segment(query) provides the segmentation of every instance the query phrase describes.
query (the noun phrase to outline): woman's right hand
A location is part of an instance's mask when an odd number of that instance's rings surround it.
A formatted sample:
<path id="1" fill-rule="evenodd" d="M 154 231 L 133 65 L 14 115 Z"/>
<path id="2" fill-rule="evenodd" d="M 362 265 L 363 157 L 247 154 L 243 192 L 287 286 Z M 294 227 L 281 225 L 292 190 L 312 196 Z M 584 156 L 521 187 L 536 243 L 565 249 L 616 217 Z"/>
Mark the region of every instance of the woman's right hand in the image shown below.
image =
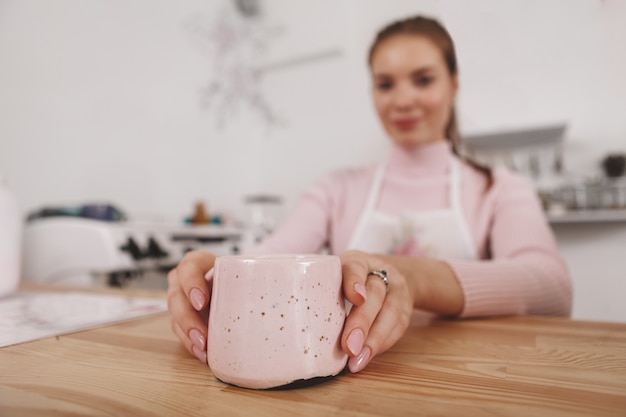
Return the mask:
<path id="1" fill-rule="evenodd" d="M 186 254 L 177 266 L 168 273 L 168 308 L 170 313 L 172 330 L 178 337 L 186 349 L 204 363 L 207 363 L 206 347 L 208 328 L 208 312 L 211 295 L 211 284 L 205 277 L 213 267 L 215 260 L 215 256 L 209 252 L 193 251 Z"/>

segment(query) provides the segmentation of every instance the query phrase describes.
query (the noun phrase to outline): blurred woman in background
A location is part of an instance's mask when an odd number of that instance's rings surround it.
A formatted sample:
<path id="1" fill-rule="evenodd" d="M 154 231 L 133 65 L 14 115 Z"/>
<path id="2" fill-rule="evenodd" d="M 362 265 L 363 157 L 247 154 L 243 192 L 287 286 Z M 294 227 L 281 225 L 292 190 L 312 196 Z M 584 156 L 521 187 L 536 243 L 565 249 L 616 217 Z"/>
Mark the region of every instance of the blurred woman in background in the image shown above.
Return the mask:
<path id="1" fill-rule="evenodd" d="M 413 309 L 419 309 L 450 317 L 468 317 L 506 315 L 570 315 L 572 296 L 571 281 L 533 187 L 523 178 L 504 169 L 487 170 L 461 157 L 454 107 L 458 87 L 458 69 L 453 41 L 445 28 L 433 19 L 417 16 L 390 24 L 378 33 L 369 52 L 373 101 L 380 120 L 392 143 L 390 153 L 377 165 L 334 172 L 310 187 L 282 226 L 257 246 L 249 250 L 249 254 L 288 253 L 315 253 L 325 248 L 331 253 L 340 255 L 343 267 L 343 288 L 345 296 L 353 305 L 344 327 L 342 347 L 350 357 L 348 365 L 352 372 L 359 372 L 377 355 L 390 348 L 406 332 Z M 206 363 L 207 314 L 211 291 L 204 275 L 212 268 L 215 257 L 210 253 L 194 252 L 187 255 L 169 275 L 168 299 L 173 329 L 188 351 Z"/>

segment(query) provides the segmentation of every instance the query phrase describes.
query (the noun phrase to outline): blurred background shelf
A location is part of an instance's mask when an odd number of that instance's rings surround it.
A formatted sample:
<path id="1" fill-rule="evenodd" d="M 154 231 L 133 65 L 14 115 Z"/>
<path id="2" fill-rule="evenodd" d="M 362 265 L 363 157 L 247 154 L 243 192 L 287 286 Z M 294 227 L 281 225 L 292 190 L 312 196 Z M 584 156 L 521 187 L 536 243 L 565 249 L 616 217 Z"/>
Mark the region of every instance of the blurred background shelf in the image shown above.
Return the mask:
<path id="1" fill-rule="evenodd" d="M 604 210 L 580 210 L 568 211 L 560 213 L 546 213 L 548 220 L 551 224 L 585 223 L 599 223 L 622 222 L 626 222 L 626 209 L 622 210 L 611 210 L 608 209 Z"/>

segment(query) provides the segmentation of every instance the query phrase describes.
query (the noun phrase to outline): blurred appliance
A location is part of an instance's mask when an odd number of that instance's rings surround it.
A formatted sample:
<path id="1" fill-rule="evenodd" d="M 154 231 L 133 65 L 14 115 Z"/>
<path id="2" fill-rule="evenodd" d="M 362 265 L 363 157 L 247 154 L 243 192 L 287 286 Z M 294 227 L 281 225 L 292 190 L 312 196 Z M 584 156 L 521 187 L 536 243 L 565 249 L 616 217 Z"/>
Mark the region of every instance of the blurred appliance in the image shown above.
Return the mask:
<path id="1" fill-rule="evenodd" d="M 77 216 L 52 216 L 34 217 L 26 223 L 24 234 L 24 279 L 39 282 L 59 282 L 91 285 L 95 277 L 105 276 L 109 286 L 124 286 L 125 282 L 148 272 L 159 272 L 162 277 L 181 260 L 185 253 L 191 250 L 207 250 L 217 255 L 236 253 L 242 234 L 241 230 L 212 225 L 200 226 L 190 226 L 157 222 L 144 222 L 121 220 L 109 221 Z"/>
<path id="2" fill-rule="evenodd" d="M 560 211 L 565 210 L 569 211 L 584 210 L 626 210 L 626 178 L 589 178 L 587 179 L 576 179 L 565 181 L 562 185 L 551 190 L 542 190 L 541 194 L 545 208 L 550 211 Z"/>
<path id="3" fill-rule="evenodd" d="M 248 221 L 247 226 L 251 240 L 248 244 L 252 245 L 258 243 L 265 237 L 273 232 L 277 226 L 278 222 L 279 214 L 282 202 L 282 197 L 270 194 L 256 194 L 247 196 L 244 200 L 248 213 Z"/>
<path id="4" fill-rule="evenodd" d="M 15 196 L 0 177 L 0 298 L 15 291 L 19 285 L 20 277 L 20 269 L 21 247 L 22 223 L 21 216 Z"/>

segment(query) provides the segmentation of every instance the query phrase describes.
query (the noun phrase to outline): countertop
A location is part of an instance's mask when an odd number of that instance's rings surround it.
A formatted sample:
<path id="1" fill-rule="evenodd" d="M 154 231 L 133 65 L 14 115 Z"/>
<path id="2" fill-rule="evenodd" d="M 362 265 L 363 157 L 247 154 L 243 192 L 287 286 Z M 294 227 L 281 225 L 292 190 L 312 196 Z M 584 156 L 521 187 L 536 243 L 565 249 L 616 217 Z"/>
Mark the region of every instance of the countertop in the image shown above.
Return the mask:
<path id="1" fill-rule="evenodd" d="M 626 323 L 585 322 L 560 318 L 518 317 L 450 321 L 432 319 L 416 313 L 406 334 L 391 350 L 375 358 L 363 372 L 354 375 L 346 371 L 334 378 L 303 388 L 261 391 L 233 387 L 216 380 L 208 367 L 187 353 L 171 331 L 168 313 L 57 337 L 0 348 L 0 416 L 76 415 L 99 416 L 220 416 L 225 415 L 284 416 L 384 416 L 433 415 L 480 416 L 493 415 L 546 416 L 626 416 Z"/>

